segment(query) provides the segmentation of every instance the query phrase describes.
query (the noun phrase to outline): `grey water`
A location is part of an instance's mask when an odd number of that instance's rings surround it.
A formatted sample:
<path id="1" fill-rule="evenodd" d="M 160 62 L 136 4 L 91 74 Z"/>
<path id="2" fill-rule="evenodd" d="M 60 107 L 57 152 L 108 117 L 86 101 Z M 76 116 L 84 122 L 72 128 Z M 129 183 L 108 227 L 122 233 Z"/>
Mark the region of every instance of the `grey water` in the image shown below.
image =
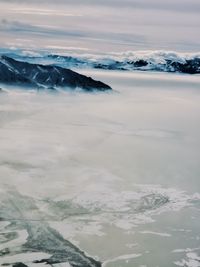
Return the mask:
<path id="1" fill-rule="evenodd" d="M 110 84 L 115 91 L 107 93 L 59 92 L 58 94 L 2 87 L 6 91 L 0 95 L 0 258 L 0 265 L 12 266 L 17 262 L 22 262 L 28 266 L 46 266 L 43 259 L 54 259 L 52 266 L 74 266 L 72 260 L 80 261 L 81 266 L 99 266 L 91 260 L 83 257 L 82 251 L 106 267 L 135 266 L 141 267 L 200 266 L 200 154 L 199 150 L 200 140 L 200 90 L 199 92 L 200 76 L 195 76 L 149 72 L 128 72 L 85 70 L 79 70 L 84 74 Z M 64 252 L 61 257 L 60 251 L 71 251 L 73 260 Z"/>

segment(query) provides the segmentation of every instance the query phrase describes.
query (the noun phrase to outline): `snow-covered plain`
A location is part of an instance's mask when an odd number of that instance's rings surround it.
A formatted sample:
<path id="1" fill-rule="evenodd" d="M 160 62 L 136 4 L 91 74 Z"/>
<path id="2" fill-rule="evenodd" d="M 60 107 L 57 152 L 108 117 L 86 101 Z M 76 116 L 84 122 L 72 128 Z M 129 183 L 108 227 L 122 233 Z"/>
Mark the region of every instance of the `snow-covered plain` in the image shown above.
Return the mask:
<path id="1" fill-rule="evenodd" d="M 1 264 L 12 262 L 20 257 L 20 243 L 27 234 L 25 230 L 21 239 L 20 230 L 25 226 L 20 224 L 21 220 L 35 224 L 45 222 L 51 229 L 55 229 L 65 238 L 90 255 L 95 256 L 106 266 L 173 266 L 189 263 L 184 266 L 198 266 L 199 249 L 195 250 L 195 259 L 185 253 L 185 249 L 193 249 L 199 247 L 199 210 L 200 206 L 199 181 L 199 136 L 200 132 L 199 121 L 200 117 L 199 98 L 199 76 L 159 73 L 82 70 L 82 73 L 111 84 L 113 92 L 92 94 L 77 92 L 67 92 L 53 93 L 24 90 L 2 86 L 5 91 L 1 93 L 0 104 L 0 158 L 1 204 L 0 217 L 7 221 L 18 222 L 14 229 L 2 224 L 0 232 L 4 235 L 9 231 L 16 232 L 17 236 L 1 245 L 2 249 L 8 247 L 13 253 L 1 257 Z M 24 259 L 28 265 L 35 255 L 29 253 Z M 43 257 L 42 251 L 35 256 Z"/>
<path id="2" fill-rule="evenodd" d="M 200 0 L 170 0 L 166 1 L 154 0 L 66 0 L 0 0 L 0 54 L 10 55 L 20 60 L 57 65 L 70 68 L 111 85 L 114 92 L 89 94 L 81 92 L 37 92 L 28 88 L 19 88 L 1 85 L 0 98 L 0 266 L 12 266 L 17 262 L 22 262 L 29 267 L 44 267 L 49 260 L 52 267 L 79 266 L 84 267 L 99 266 L 98 260 L 106 267 L 169 267 L 173 266 L 200 267 L 200 178 L 200 105 L 200 75 L 172 74 L 152 71 L 174 71 L 170 63 L 184 63 L 188 60 L 200 58 L 200 17 Z M 134 71 L 130 61 L 146 60 L 148 64 L 139 68 L 144 72 Z M 113 70 L 95 70 L 98 64 Z M 125 71 L 115 71 L 122 66 Z"/>

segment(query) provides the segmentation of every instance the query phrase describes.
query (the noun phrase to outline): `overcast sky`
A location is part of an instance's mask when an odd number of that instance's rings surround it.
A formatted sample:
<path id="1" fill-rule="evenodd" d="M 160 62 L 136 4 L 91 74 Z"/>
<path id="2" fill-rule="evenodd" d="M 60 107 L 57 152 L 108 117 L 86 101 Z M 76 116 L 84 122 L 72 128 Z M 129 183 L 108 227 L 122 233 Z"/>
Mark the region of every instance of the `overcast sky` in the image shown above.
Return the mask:
<path id="1" fill-rule="evenodd" d="M 117 0 L 43 0 L 0 0 L 0 29 L 1 33 L 0 42 L 0 47 L 21 47 L 29 49 L 59 49 L 63 50 L 72 49 L 79 51 L 100 52 L 136 50 L 170 50 L 194 52 L 199 51 L 200 43 L 200 36 L 199 32 L 200 24 L 200 0 L 171 0 L 165 1 L 157 0 L 125 0 L 121 1 Z"/>

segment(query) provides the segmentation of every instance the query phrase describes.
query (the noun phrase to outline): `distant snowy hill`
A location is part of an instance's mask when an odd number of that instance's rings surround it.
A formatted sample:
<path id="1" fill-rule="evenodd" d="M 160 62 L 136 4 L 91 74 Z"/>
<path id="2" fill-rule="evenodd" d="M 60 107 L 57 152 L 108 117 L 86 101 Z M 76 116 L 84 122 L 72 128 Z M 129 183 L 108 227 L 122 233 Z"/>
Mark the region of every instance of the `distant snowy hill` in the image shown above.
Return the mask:
<path id="1" fill-rule="evenodd" d="M 132 51 L 124 53 L 116 53 L 108 54 L 104 56 L 95 56 L 91 55 L 83 56 L 67 56 L 53 55 L 49 55 L 48 58 L 55 61 L 58 65 L 59 63 L 69 67 L 87 67 L 100 69 L 117 70 L 135 70 L 154 71 L 171 72 L 175 72 L 191 74 L 196 74 L 200 73 L 200 54 L 188 54 L 164 51 L 141 51 L 131 52 Z"/>

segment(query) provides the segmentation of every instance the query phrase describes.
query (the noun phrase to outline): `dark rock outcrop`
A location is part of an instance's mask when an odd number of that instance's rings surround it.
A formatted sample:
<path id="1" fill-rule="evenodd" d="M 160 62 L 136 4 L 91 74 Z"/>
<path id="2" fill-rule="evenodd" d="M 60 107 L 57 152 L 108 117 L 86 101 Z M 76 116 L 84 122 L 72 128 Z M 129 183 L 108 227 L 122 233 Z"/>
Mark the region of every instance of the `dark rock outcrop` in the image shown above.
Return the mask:
<path id="1" fill-rule="evenodd" d="M 186 63 L 172 62 L 174 61 L 169 62 L 171 61 L 166 62 L 173 67 L 174 71 L 182 73 L 193 74 L 199 74 L 200 72 L 200 58 L 197 58 L 193 59 L 189 59 L 184 62 Z"/>
<path id="2" fill-rule="evenodd" d="M 93 80 L 92 78 L 80 74 L 69 69 L 66 69 L 58 66 L 48 65 L 35 64 L 24 62 L 18 61 L 12 58 L 5 56 L 0 56 L 0 82 L 10 84 L 32 86 L 32 87 L 52 89 L 69 87 L 73 89 L 80 88 L 86 91 L 102 91 L 111 90 L 111 87 L 100 81 Z"/>
<path id="3" fill-rule="evenodd" d="M 24 264 L 19 262 L 20 263 L 17 263 L 13 264 L 13 267 L 28 267 L 28 266 Z"/>

